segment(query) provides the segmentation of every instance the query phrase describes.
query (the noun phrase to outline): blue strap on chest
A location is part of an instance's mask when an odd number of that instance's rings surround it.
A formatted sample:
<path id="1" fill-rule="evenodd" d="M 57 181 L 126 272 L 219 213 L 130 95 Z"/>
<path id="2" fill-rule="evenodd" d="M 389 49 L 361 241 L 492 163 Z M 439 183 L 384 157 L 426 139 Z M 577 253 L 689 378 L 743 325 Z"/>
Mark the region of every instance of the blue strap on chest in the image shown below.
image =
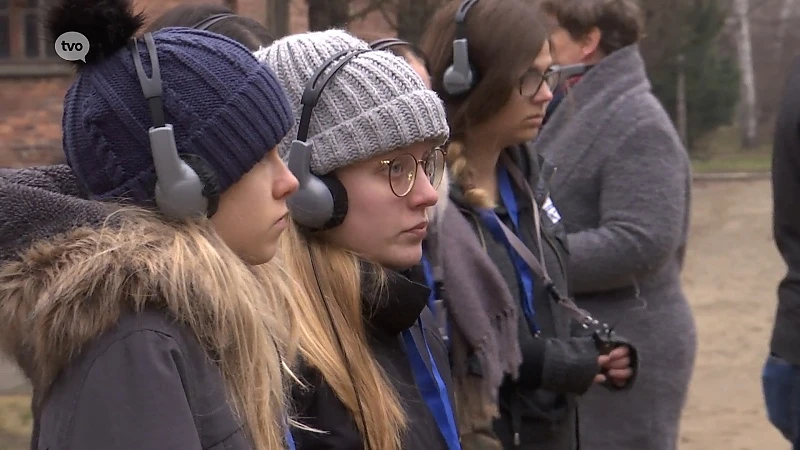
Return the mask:
<path id="1" fill-rule="evenodd" d="M 424 329 L 420 319 L 419 326 L 423 341 L 430 364 L 430 371 L 424 361 L 421 353 L 415 342 L 411 329 L 402 331 L 402 337 L 417 387 L 425 402 L 432 414 L 449 450 L 460 450 L 461 446 L 455 421 L 453 409 L 449 398 L 447 389 L 433 357 L 426 338 Z"/>
<path id="2" fill-rule="evenodd" d="M 436 286 L 431 265 L 424 253 L 421 260 L 426 286 L 427 285 L 430 290 L 430 292 L 427 303 L 429 308 L 435 313 L 435 305 L 437 293 L 436 292 Z"/>
<path id="3" fill-rule="evenodd" d="M 290 428 L 287 423 L 286 430 L 286 432 L 285 439 L 289 450 L 296 450 L 296 445 Z"/>
<path id="4" fill-rule="evenodd" d="M 500 227 L 500 219 L 494 211 L 489 209 L 485 209 L 480 212 L 481 218 L 496 240 L 503 243 L 514 264 L 522 297 L 522 305 L 524 313 L 532 333 L 536 335 L 539 331 L 535 319 L 533 287 L 533 273 L 523 257 L 516 252 Z M 505 167 L 498 165 L 498 182 L 501 199 L 513 223 L 513 232 L 520 237 L 519 212 L 518 205 L 513 191 L 509 174 Z"/>
<path id="5" fill-rule="evenodd" d="M 439 285 L 435 279 L 430 262 L 423 253 L 421 263 L 423 270 L 426 285 L 430 290 L 430 292 L 427 304 L 434 316 L 438 329 L 446 347 L 450 350 L 450 323 L 447 316 L 439 288 Z"/>

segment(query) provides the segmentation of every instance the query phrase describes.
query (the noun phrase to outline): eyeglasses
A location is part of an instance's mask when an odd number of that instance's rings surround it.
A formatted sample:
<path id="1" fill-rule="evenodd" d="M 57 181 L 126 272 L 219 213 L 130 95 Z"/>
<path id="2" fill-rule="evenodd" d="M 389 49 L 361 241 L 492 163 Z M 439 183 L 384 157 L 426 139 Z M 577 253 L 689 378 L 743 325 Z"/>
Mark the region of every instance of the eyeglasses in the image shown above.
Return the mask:
<path id="1" fill-rule="evenodd" d="M 445 167 L 445 159 L 447 151 L 445 146 L 440 146 L 433 149 L 424 156 L 422 160 L 418 160 L 415 156 L 409 153 L 400 155 L 391 160 L 380 161 L 380 164 L 388 168 L 389 182 L 393 193 L 399 197 L 405 197 L 412 189 L 415 182 L 419 166 L 421 166 L 430 183 L 434 188 L 438 188 L 443 178 Z"/>
<path id="2" fill-rule="evenodd" d="M 546 83 L 552 92 L 560 82 L 561 71 L 556 67 L 546 69 L 544 74 L 533 68 L 529 68 L 520 78 L 519 83 L 519 91 L 522 96 L 529 97 L 535 96 L 540 90 L 544 83 Z"/>

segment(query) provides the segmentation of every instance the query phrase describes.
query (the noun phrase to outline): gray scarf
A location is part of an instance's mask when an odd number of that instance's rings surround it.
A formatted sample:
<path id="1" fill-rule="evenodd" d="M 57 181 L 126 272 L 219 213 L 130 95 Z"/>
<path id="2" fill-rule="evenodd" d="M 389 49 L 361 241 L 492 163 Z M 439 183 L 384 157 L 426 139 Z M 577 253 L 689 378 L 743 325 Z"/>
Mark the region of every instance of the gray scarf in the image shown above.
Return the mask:
<path id="1" fill-rule="evenodd" d="M 470 225 L 456 206 L 440 193 L 439 202 L 445 203 L 437 205 L 434 220 L 434 231 L 428 238 L 428 257 L 434 270 L 434 278 L 443 282 L 443 299 L 450 327 L 452 371 L 456 387 L 456 400 L 460 426 L 463 435 L 478 428 L 485 428 L 497 414 L 498 391 L 505 375 L 517 376 L 518 368 L 522 361 L 518 338 L 518 309 L 503 277 L 485 251 Z M 479 364 L 481 376 L 469 373 L 475 360 Z"/>

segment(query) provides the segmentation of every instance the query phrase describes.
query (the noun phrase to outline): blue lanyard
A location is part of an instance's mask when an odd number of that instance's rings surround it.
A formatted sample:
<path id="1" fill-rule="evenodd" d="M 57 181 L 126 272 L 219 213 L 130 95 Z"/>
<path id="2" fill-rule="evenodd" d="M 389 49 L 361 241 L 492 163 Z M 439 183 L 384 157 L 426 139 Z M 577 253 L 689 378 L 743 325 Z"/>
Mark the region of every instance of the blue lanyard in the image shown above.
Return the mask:
<path id="1" fill-rule="evenodd" d="M 423 252 L 421 262 L 424 274 L 426 284 L 430 290 L 428 301 L 428 306 L 434 314 L 436 313 L 435 309 L 435 305 L 436 297 L 437 293 L 435 291 L 436 287 L 432 269 L 430 263 L 426 257 Z"/>
<path id="2" fill-rule="evenodd" d="M 420 330 L 430 363 L 431 370 L 428 369 L 409 329 L 403 330 L 402 335 L 416 384 L 421 394 L 433 416 L 449 450 L 462 450 L 457 430 L 453 411 L 445 384 L 438 369 L 427 342 L 421 320 L 419 322 Z"/>
<path id="3" fill-rule="evenodd" d="M 500 220 L 494 211 L 487 209 L 480 211 L 481 218 L 496 240 L 502 242 L 505 246 L 514 263 L 523 297 L 522 302 L 523 310 L 530 328 L 534 335 L 539 333 L 535 320 L 535 312 L 533 302 L 533 274 L 524 259 L 515 251 L 503 232 L 499 224 Z M 520 236 L 519 217 L 519 210 L 508 172 L 504 167 L 498 166 L 498 182 L 501 199 L 508 212 L 513 224 L 515 233 Z"/>
<path id="4" fill-rule="evenodd" d="M 449 352 L 450 348 L 450 324 L 447 318 L 447 313 L 439 308 L 444 309 L 443 303 L 443 299 L 437 298 L 440 293 L 437 289 L 437 285 L 434 277 L 432 268 L 424 253 L 421 260 L 426 285 L 430 290 L 428 301 L 428 306 L 432 313 L 436 321 L 438 329 Z"/>
<path id="5" fill-rule="evenodd" d="M 285 437 L 286 443 L 287 445 L 289 450 L 296 450 L 296 445 L 289 425 L 287 424 L 286 428 Z"/>

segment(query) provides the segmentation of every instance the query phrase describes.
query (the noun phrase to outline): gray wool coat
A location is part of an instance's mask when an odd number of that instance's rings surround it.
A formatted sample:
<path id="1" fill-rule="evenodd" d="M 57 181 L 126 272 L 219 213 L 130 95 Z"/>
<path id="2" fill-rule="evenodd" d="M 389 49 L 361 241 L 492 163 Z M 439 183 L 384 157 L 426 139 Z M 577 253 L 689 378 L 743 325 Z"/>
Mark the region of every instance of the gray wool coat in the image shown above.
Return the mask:
<path id="1" fill-rule="evenodd" d="M 578 304 L 603 321 L 617 325 L 617 330 L 637 346 L 642 361 L 636 385 L 627 392 L 611 392 L 601 389 L 590 390 L 579 402 L 581 447 L 590 450 L 674 450 L 678 448 L 679 421 L 686 398 L 696 351 L 695 321 L 681 287 L 680 276 L 686 245 L 690 211 L 691 183 L 689 158 L 666 111 L 652 93 L 638 46 L 632 45 L 610 54 L 585 74 L 555 110 L 535 143 L 535 148 L 559 168 L 551 181 L 553 200 L 567 229 L 571 263 L 568 272 L 570 288 Z"/>

